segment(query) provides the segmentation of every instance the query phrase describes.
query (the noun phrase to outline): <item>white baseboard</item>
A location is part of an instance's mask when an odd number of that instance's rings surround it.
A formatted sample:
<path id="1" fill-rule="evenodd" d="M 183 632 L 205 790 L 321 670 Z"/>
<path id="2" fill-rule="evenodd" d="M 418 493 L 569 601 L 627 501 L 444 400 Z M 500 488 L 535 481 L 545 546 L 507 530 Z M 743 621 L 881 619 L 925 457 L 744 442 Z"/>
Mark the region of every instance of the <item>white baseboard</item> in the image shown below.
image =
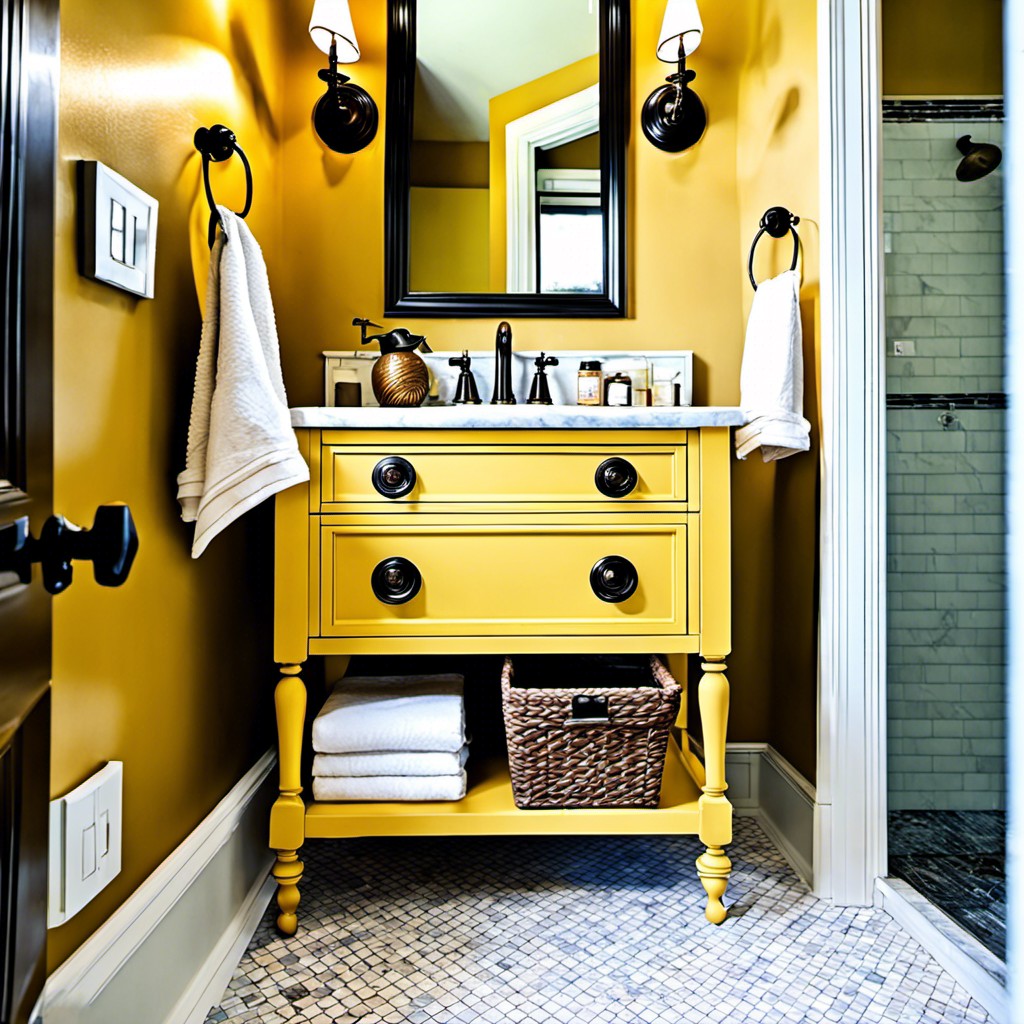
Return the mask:
<path id="1" fill-rule="evenodd" d="M 803 881 L 812 887 L 814 876 L 814 832 L 815 788 L 780 754 L 771 745 L 764 743 L 729 743 L 726 752 L 726 777 L 729 783 L 728 795 L 738 816 L 755 816 L 770 838 Z"/>
<path id="2" fill-rule="evenodd" d="M 277 757 L 269 750 L 199 825 L 85 943 L 48 978 L 33 1018 L 42 1017 L 46 1024 L 110 1024 L 130 1021 L 134 1024 L 197 1024 L 221 995 L 268 902 L 273 887 L 268 875 L 273 858 L 266 844 L 267 821 L 276 790 L 271 774 Z"/>
<path id="3" fill-rule="evenodd" d="M 976 939 L 904 881 L 892 878 L 878 878 L 876 882 L 876 893 L 882 908 L 927 950 L 930 955 L 961 984 L 966 991 L 983 1006 L 997 1024 L 1016 1024 L 1011 1018 L 1009 997 L 1006 988 L 1006 965 Z"/>
<path id="4" fill-rule="evenodd" d="M 207 961 L 207 969 L 196 976 L 166 1020 L 166 1024 L 203 1024 L 211 1007 L 217 1005 L 227 988 L 232 976 L 261 920 L 276 889 L 274 877 L 260 875 L 255 881 L 246 899 L 225 931 Z"/>

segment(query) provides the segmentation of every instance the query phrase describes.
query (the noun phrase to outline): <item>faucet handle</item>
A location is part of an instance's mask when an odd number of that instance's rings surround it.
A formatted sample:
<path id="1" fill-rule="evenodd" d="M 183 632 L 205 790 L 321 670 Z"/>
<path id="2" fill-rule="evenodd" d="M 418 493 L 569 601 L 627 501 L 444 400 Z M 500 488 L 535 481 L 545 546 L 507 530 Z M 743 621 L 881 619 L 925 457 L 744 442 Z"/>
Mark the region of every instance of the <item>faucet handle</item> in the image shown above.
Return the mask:
<path id="1" fill-rule="evenodd" d="M 559 365 L 559 361 L 557 357 L 546 356 L 544 352 L 542 351 L 537 359 L 535 359 L 535 365 L 539 370 L 543 371 L 545 367 Z"/>
<path id="2" fill-rule="evenodd" d="M 454 356 L 449 359 L 449 365 L 455 367 L 459 367 L 463 372 L 468 371 L 471 364 L 471 359 L 467 350 L 463 350 L 461 356 Z"/>

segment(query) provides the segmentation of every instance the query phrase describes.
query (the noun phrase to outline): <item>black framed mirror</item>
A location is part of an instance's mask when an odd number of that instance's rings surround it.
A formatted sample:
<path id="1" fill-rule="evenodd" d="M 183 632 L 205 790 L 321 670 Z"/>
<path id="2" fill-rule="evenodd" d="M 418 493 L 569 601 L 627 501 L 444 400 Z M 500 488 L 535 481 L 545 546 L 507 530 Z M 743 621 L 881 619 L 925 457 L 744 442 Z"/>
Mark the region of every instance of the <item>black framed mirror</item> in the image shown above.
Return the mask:
<path id="1" fill-rule="evenodd" d="M 389 0 L 385 183 L 385 316 L 605 318 L 626 315 L 626 175 L 630 88 L 630 0 Z"/>

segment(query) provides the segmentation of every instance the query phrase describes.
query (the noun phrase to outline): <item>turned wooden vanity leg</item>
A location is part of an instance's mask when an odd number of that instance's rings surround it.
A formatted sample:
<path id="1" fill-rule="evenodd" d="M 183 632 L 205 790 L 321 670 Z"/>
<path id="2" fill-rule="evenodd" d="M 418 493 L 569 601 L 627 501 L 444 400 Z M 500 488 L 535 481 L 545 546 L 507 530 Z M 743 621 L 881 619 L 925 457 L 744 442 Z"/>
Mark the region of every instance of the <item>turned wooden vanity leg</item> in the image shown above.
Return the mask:
<path id="1" fill-rule="evenodd" d="M 303 874 L 303 864 L 297 857 L 304 840 L 304 806 L 300 776 L 302 737 L 306 707 L 306 689 L 300 674 L 301 666 L 297 664 L 281 665 L 281 677 L 275 689 L 275 703 L 279 749 L 279 795 L 271 811 L 270 846 L 277 851 L 277 859 L 272 871 L 278 885 L 277 900 L 280 911 L 277 921 L 278 928 L 285 936 L 294 934 L 297 927 L 296 912 L 300 898 L 298 886 Z"/>
<path id="2" fill-rule="evenodd" d="M 699 802 L 699 838 L 708 848 L 696 861 L 698 874 L 708 896 L 705 916 L 710 923 L 719 924 L 725 920 L 726 912 L 723 900 L 732 866 L 724 848 L 732 840 L 732 807 L 725 795 L 727 787 L 725 776 L 725 749 L 729 701 L 729 684 L 725 675 L 726 667 L 724 658 L 708 658 L 702 662 L 703 675 L 698 686 L 698 698 L 703 734 L 705 761 L 705 782 Z"/>

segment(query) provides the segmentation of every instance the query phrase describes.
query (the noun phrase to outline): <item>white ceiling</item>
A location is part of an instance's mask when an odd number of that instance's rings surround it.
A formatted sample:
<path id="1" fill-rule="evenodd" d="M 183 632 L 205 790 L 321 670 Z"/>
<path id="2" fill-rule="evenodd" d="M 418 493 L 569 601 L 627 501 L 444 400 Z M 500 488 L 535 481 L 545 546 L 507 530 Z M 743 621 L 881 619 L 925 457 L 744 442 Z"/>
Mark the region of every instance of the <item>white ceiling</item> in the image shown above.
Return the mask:
<path id="1" fill-rule="evenodd" d="M 598 52 L 598 0 L 417 0 L 417 71 L 413 136 L 418 140 L 449 141 L 485 141 L 489 138 L 488 102 L 493 97 Z"/>

